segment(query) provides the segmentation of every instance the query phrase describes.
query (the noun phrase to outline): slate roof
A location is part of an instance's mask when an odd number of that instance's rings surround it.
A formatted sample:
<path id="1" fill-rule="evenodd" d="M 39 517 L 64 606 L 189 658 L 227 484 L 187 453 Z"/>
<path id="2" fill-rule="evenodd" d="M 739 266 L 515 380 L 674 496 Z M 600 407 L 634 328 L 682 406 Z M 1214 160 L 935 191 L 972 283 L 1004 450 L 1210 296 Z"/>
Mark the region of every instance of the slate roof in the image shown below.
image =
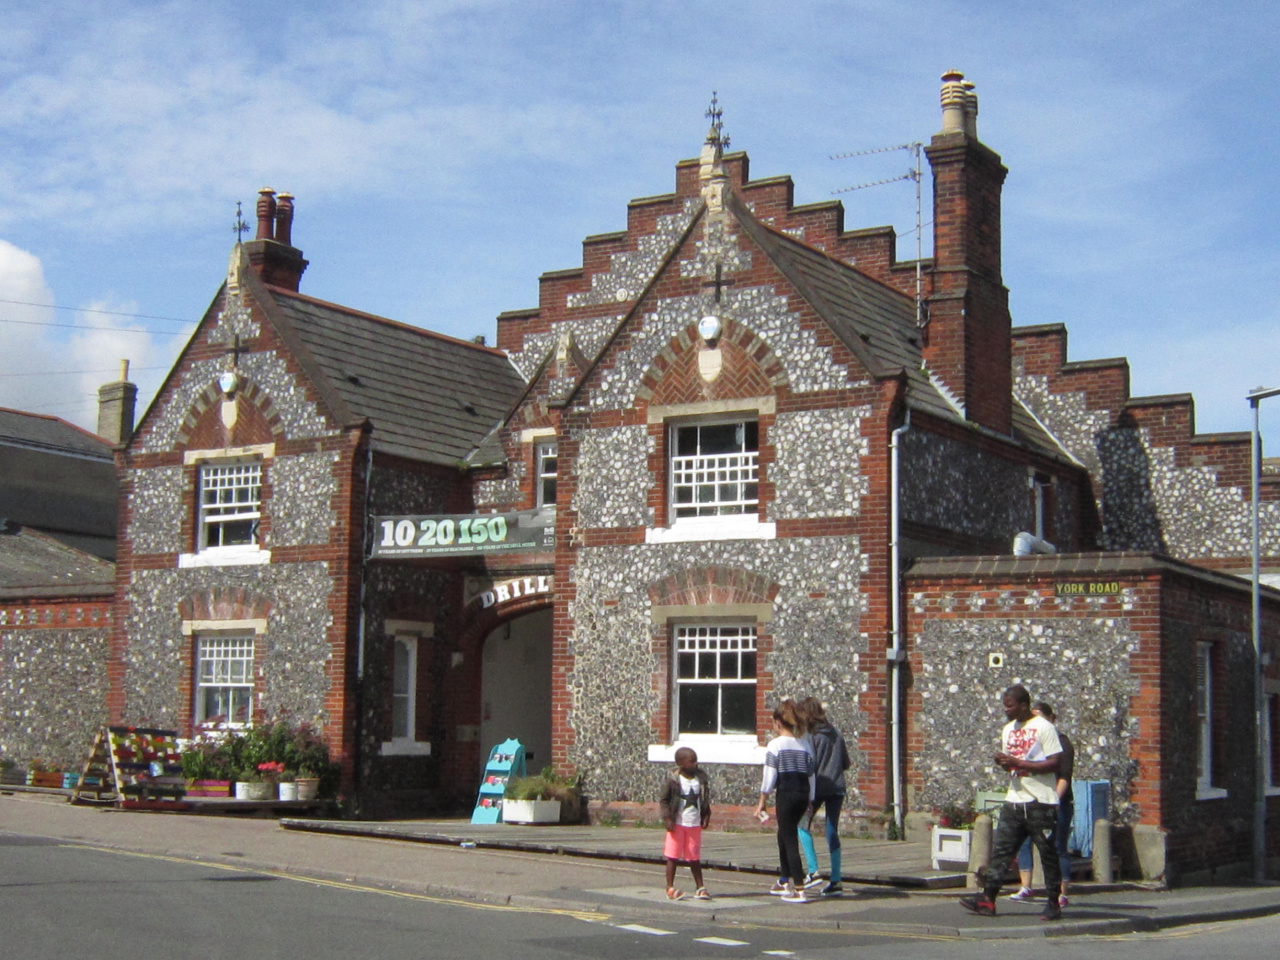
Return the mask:
<path id="1" fill-rule="evenodd" d="M 117 481 L 111 444 L 59 418 L 0 408 L 0 517 L 43 531 L 71 545 L 106 558 L 114 557 L 117 520 Z"/>
<path id="2" fill-rule="evenodd" d="M 742 227 L 875 378 L 906 374 L 908 407 L 944 419 L 968 423 L 945 393 L 932 381 L 923 365 L 923 350 L 912 299 L 844 263 L 763 224 L 731 194 L 730 206 Z M 1062 459 L 1071 458 L 1015 397 L 1013 401 L 1012 420 L 1015 437 L 1051 456 Z"/>
<path id="3" fill-rule="evenodd" d="M 111 596 L 114 592 L 115 565 L 59 542 L 55 539 L 13 523 L 0 525 L 0 599 L 10 599 L 64 596 Z"/>
<path id="4" fill-rule="evenodd" d="M 306 350 L 300 360 L 323 380 L 316 386 L 328 395 L 336 416 L 351 422 L 367 419 L 373 426 L 372 441 L 375 451 L 451 466 L 463 461 L 503 419 L 526 385 L 504 352 L 276 288 L 264 287 L 273 302 L 265 306 L 282 331 Z"/>
<path id="5" fill-rule="evenodd" d="M 60 418 L 5 408 L 0 408 L 0 444 L 20 446 L 76 454 L 111 461 L 113 456 L 112 444 Z"/>

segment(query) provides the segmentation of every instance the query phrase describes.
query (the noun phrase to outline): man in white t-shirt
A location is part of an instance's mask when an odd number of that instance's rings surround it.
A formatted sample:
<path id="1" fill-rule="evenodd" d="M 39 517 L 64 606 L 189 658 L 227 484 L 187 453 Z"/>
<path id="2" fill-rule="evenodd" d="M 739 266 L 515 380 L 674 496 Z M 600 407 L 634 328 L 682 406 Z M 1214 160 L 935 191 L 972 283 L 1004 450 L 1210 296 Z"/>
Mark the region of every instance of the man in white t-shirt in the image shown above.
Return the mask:
<path id="1" fill-rule="evenodd" d="M 1008 722 L 1002 730 L 1001 749 L 994 756 L 994 762 L 1009 775 L 1008 787 L 993 844 L 991 865 L 986 875 L 983 894 L 960 899 L 963 908 L 980 915 L 995 916 L 995 902 L 1011 860 L 1028 835 L 1039 853 L 1048 896 L 1042 920 L 1056 920 L 1061 918 L 1059 899 L 1062 879 L 1056 845 L 1058 795 L 1056 789 L 1056 775 L 1062 748 L 1054 724 L 1032 713 L 1030 693 L 1020 684 L 1003 691 L 1002 700 Z"/>

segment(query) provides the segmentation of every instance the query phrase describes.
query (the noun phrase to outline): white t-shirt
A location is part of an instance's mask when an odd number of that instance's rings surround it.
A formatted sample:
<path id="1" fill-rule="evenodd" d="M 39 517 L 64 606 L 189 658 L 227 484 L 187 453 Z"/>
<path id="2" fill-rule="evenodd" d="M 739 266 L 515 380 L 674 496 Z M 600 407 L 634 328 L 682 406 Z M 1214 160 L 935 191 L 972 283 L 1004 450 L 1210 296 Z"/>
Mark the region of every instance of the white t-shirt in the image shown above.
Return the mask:
<path id="1" fill-rule="evenodd" d="M 1063 751 L 1055 726 L 1041 716 L 1034 716 L 1025 722 L 1011 721 L 1003 728 L 1002 735 L 1003 752 L 1015 758 L 1033 762 L 1047 760 Z M 1006 802 L 1026 803 L 1036 801 L 1047 804 L 1057 805 L 1060 801 L 1056 791 L 1056 773 L 1051 771 L 1040 773 L 1010 773 L 1009 788 L 1005 798 Z"/>
<path id="2" fill-rule="evenodd" d="M 698 802 L 694 801 L 690 804 L 684 806 L 681 812 L 679 825 L 685 827 L 696 827 L 701 825 L 701 816 Z M 692 800 L 701 793 L 701 786 L 698 778 L 689 778 L 680 773 L 678 780 L 682 794 Z"/>

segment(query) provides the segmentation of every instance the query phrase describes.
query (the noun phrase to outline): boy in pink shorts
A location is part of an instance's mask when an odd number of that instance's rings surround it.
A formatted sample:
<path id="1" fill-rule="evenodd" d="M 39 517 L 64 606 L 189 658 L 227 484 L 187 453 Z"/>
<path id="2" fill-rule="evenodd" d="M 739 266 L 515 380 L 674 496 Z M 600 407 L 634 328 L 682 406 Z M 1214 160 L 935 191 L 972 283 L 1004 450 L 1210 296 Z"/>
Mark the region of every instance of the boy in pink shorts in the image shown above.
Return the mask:
<path id="1" fill-rule="evenodd" d="M 674 886 L 677 863 L 684 862 L 689 865 L 696 888 L 694 899 L 707 900 L 712 899 L 704 885 L 700 860 L 702 830 L 710 821 L 710 795 L 707 774 L 698 766 L 696 751 L 682 746 L 675 754 L 676 768 L 671 771 L 666 781 L 660 803 L 662 815 L 666 825 L 664 848 L 666 867 L 667 898 L 675 902 L 686 896 Z"/>

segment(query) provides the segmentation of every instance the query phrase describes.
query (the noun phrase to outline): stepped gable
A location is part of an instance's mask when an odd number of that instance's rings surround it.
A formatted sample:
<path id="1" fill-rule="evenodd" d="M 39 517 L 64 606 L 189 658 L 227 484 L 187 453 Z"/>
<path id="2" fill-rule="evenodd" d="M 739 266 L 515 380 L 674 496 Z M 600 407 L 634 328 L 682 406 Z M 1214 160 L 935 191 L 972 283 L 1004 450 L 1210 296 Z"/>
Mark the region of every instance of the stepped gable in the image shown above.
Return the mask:
<path id="1" fill-rule="evenodd" d="M 1013 328 L 1015 393 L 1032 408 L 1044 408 L 1050 420 L 1060 419 L 1045 407 L 1048 397 L 1072 404 L 1094 433 L 1107 429 L 1132 428 L 1143 430 L 1152 445 L 1171 449 L 1177 467 L 1213 468 L 1219 487 L 1248 487 L 1250 480 L 1250 435 L 1246 432 L 1196 434 L 1194 422 L 1194 399 L 1191 394 L 1130 397 L 1130 370 L 1126 358 L 1067 361 L 1067 328 L 1062 323 Z M 1058 438 L 1071 446 L 1071 452 L 1095 474 L 1101 470 L 1096 443 L 1072 442 L 1066 436 Z M 1280 476 L 1264 473 L 1262 495 L 1263 500 L 1280 500 Z"/>
<path id="2" fill-rule="evenodd" d="M 700 159 L 687 159 L 676 164 L 676 192 L 632 200 L 628 206 L 626 230 L 584 238 L 582 267 L 546 272 L 540 278 L 539 307 L 505 312 L 498 317 L 498 347 L 509 351 L 523 374 L 529 378 L 554 338 L 553 329 L 568 322 L 584 355 L 594 358 L 655 276 L 671 252 L 683 243 L 703 207 L 699 177 Z M 915 293 L 915 263 L 898 264 L 895 259 L 896 234 L 891 226 L 845 232 L 843 204 L 835 200 L 795 206 L 793 181 L 787 176 L 750 181 L 747 153 L 725 153 L 720 161 L 730 189 L 760 223 L 844 263 L 856 266 L 865 274 L 909 296 Z"/>
<path id="3" fill-rule="evenodd" d="M 329 401 L 336 419 L 345 424 L 366 420 L 373 426 L 372 443 L 376 451 L 444 465 L 455 465 L 465 459 L 504 416 L 526 385 L 501 351 L 277 288 L 267 288 L 266 314 L 286 340 L 294 340 L 314 366 L 314 376 L 339 402 Z"/>

